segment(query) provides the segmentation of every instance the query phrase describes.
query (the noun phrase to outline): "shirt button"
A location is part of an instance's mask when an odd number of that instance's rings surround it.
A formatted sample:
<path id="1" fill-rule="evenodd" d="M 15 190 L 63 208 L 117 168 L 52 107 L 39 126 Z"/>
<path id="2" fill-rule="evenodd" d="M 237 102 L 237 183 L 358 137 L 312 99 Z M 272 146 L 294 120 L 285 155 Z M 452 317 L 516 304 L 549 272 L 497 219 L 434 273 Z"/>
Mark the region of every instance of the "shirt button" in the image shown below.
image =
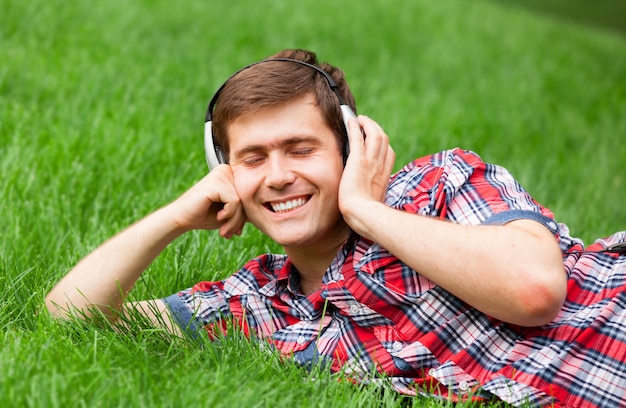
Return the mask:
<path id="1" fill-rule="evenodd" d="M 352 314 L 357 314 L 359 311 L 359 306 L 355 304 L 352 304 L 349 309 Z"/>
<path id="2" fill-rule="evenodd" d="M 302 345 L 306 340 L 304 336 L 300 335 L 299 337 L 298 335 L 297 341 L 296 339 L 297 344 Z"/>
<path id="3" fill-rule="evenodd" d="M 462 392 L 466 392 L 470 389 L 469 384 L 467 381 L 461 381 L 459 384 L 459 388 Z"/>
<path id="4" fill-rule="evenodd" d="M 401 342 L 399 341 L 395 341 L 392 345 L 392 347 L 394 351 L 398 351 L 402 350 L 403 346 Z"/>

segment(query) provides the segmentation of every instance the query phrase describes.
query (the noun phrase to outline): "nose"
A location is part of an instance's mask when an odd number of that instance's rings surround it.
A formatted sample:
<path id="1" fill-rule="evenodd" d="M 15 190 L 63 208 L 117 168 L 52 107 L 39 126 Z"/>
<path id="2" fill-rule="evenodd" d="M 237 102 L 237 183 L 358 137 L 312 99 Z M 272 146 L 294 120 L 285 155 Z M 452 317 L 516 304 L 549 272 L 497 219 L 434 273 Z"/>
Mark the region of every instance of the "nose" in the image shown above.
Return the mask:
<path id="1" fill-rule="evenodd" d="M 290 168 L 288 159 L 279 154 L 270 154 L 267 159 L 267 171 L 265 179 L 265 185 L 270 188 L 281 189 L 295 181 L 295 173 Z"/>

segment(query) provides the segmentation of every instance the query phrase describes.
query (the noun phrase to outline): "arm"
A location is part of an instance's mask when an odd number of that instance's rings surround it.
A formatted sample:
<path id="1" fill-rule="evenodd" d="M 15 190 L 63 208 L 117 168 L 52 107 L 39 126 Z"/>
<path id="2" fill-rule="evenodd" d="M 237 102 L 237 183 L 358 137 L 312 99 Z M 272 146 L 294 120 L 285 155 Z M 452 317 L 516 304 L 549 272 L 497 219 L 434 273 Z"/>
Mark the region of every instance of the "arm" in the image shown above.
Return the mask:
<path id="1" fill-rule="evenodd" d="M 126 296 L 142 273 L 163 249 L 181 234 L 194 229 L 218 229 L 223 237 L 229 238 L 234 234 L 239 234 L 245 222 L 245 217 L 232 181 L 232 174 L 229 166 L 225 165 L 215 169 L 175 201 L 151 214 L 110 239 L 84 258 L 60 280 L 46 296 L 46 306 L 53 316 L 65 317 L 73 311 L 83 312 L 86 316 L 90 316 L 92 308 L 98 307 L 111 321 L 115 321 L 123 307 Z M 159 319 L 159 315 L 167 312 L 165 305 L 159 300 L 137 302 L 138 311 L 154 322 L 165 321 L 167 326 L 170 319 Z"/>
<path id="2" fill-rule="evenodd" d="M 413 269 L 487 315 L 508 322 L 525 326 L 543 325 L 553 319 L 565 299 L 566 282 L 560 251 L 552 234 L 539 223 L 529 220 L 514 221 L 502 226 L 464 226 L 432 218 L 404 212 L 389 207 L 381 202 L 385 191 L 381 186 L 390 173 L 388 161 L 394 159 L 384 150 L 389 141 L 381 128 L 367 118 L 359 117 L 366 135 L 365 142 L 358 136 L 358 129 L 350 127 L 350 154 L 340 188 L 340 208 L 347 223 L 359 234 L 381 245 Z"/>

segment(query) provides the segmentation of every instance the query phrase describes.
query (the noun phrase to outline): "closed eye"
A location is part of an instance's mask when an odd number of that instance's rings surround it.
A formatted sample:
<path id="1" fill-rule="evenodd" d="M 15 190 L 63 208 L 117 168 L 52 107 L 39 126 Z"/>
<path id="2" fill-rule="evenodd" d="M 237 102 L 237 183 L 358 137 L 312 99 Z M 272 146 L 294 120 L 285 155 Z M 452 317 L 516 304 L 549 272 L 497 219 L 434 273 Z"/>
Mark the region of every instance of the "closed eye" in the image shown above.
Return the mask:
<path id="1" fill-rule="evenodd" d="M 291 154 L 298 156 L 306 156 L 311 154 L 315 150 L 312 148 L 302 148 L 300 149 L 296 149 L 291 152 Z"/>
<path id="2" fill-rule="evenodd" d="M 259 164 L 263 161 L 264 157 L 265 156 L 255 155 L 257 156 L 252 156 L 246 157 L 241 160 L 241 163 L 247 166 L 253 166 Z"/>

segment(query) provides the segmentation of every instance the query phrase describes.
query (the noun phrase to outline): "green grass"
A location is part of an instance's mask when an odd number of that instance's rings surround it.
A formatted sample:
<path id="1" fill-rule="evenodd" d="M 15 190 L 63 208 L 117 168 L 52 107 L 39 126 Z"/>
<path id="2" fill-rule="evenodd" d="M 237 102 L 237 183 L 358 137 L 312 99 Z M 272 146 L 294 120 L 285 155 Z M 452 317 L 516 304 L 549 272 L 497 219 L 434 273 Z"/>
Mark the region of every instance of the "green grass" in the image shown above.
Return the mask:
<path id="1" fill-rule="evenodd" d="M 577 0 L 491 0 L 495 2 L 525 9 L 556 18 L 563 21 L 568 21 L 578 24 L 588 25 L 625 36 L 626 36 L 626 2 L 619 0 L 605 0 L 599 1 Z"/>
<path id="2" fill-rule="evenodd" d="M 344 68 L 359 103 L 359 111 L 381 122 L 397 150 L 397 167 L 413 158 L 455 145 L 478 151 L 486 160 L 504 165 L 576 235 L 588 241 L 626 228 L 624 204 L 626 147 L 626 39 L 602 30 L 566 23 L 487 1 L 334 1 L 330 0 L 209 2 L 192 0 L 175 6 L 165 1 L 105 2 L 0 0 L 0 212 L 3 228 L 0 241 L 0 406 L 416 406 L 445 404 L 419 399 L 406 399 L 373 386 L 357 387 L 320 371 L 313 382 L 307 374 L 235 336 L 202 347 L 152 331 L 135 330 L 123 335 L 98 326 L 75 323 L 58 325 L 42 312 L 43 296 L 74 263 L 108 237 L 149 212 L 169 202 L 206 173 L 202 147 L 203 114 L 211 94 L 231 72 L 245 64 L 291 46 L 316 50 L 320 57 Z M 149 268 L 133 293 L 133 298 L 162 297 L 196 282 L 224 277 L 253 255 L 279 249 L 249 226 L 244 235 L 228 243 L 207 232 L 193 232 L 177 240 Z"/>

